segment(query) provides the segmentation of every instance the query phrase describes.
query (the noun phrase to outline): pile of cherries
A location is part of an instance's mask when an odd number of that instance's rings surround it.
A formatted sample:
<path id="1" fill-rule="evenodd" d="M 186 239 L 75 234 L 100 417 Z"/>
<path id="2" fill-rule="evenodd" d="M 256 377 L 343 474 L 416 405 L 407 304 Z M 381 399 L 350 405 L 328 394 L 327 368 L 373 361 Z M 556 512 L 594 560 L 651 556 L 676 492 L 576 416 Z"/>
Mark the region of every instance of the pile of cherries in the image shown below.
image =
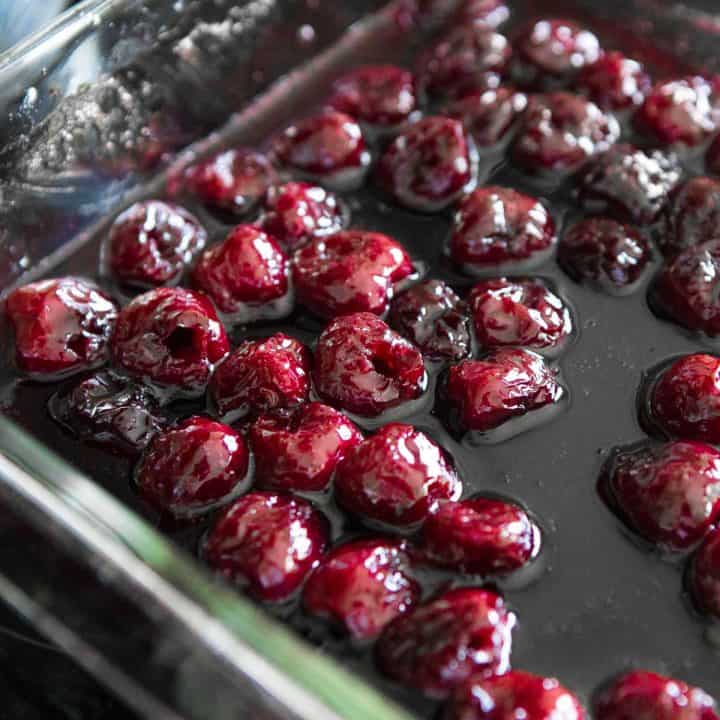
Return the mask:
<path id="1" fill-rule="evenodd" d="M 138 457 L 133 481 L 141 498 L 179 523 L 215 514 L 200 553 L 210 567 L 261 602 L 286 603 L 300 596 L 304 611 L 336 626 L 357 642 L 374 642 L 376 665 L 389 679 L 444 700 L 444 720 L 584 718 L 583 706 L 559 681 L 509 669 L 515 615 L 499 594 L 481 583 L 527 566 L 540 550 L 541 530 L 524 507 L 494 496 L 463 497 L 463 482 L 448 454 L 425 433 L 400 421 L 433 397 L 449 432 L 477 443 L 504 440 L 561 410 L 566 393 L 555 361 L 572 340 L 575 317 L 555 287 L 528 274 L 554 254 L 569 277 L 615 295 L 634 291 L 651 267 L 653 239 L 666 259 L 652 287 L 652 306 L 686 328 L 712 337 L 720 333 L 720 230 L 720 182 L 705 176 L 683 181 L 682 159 L 706 153 L 708 173 L 720 174 L 720 79 L 689 76 L 653 83 L 640 62 L 603 49 L 593 33 L 569 20 L 541 20 L 511 42 L 496 28 L 510 13 L 502 0 L 464 0 L 447 28 L 419 56 L 413 72 L 393 65 L 363 66 L 337 80 L 322 110 L 280 132 L 267 150 L 231 148 L 187 172 L 186 188 L 207 206 L 239 221 L 225 239 L 212 245 L 198 218 L 170 201 L 152 200 L 134 205 L 114 220 L 103 248 L 100 271 L 124 306 L 90 280 L 70 276 L 31 283 L 9 294 L 6 310 L 15 334 L 15 367 L 34 380 L 55 381 L 82 371 L 82 381 L 53 395 L 49 411 L 58 422 L 82 438 Z M 711 445 L 720 444 L 720 358 L 693 354 L 663 369 L 643 390 L 643 416 L 652 433 L 671 440 L 616 451 L 603 472 L 602 490 L 609 503 L 640 536 L 674 552 L 699 548 L 690 566 L 691 587 L 702 610 L 720 616 L 720 453 Z M 477 280 L 465 297 L 424 270 L 393 237 L 353 226 L 343 194 L 368 182 L 392 202 L 416 212 L 454 211 L 444 257 L 457 271 Z M 632 670 L 598 692 L 593 706 L 597 719 L 670 718 L 718 720 L 713 700 L 701 690 L 653 673 Z M 482 184 L 483 176 L 505 152 L 517 169 L 550 186 L 571 182 L 578 206 L 594 214 L 558 235 L 554 217 L 542 200 L 507 187 Z M 231 347 L 227 332 L 255 323 L 285 319 L 299 306 L 325 323 L 313 349 L 282 332 Z M 330 494 L 338 506 L 373 532 L 330 548 L 330 526 L 321 508 Z M 475 577 L 479 583 L 424 598 L 415 570 L 425 565 Z M 206 397 L 208 411 L 170 424 L 164 408 L 177 399 Z"/>

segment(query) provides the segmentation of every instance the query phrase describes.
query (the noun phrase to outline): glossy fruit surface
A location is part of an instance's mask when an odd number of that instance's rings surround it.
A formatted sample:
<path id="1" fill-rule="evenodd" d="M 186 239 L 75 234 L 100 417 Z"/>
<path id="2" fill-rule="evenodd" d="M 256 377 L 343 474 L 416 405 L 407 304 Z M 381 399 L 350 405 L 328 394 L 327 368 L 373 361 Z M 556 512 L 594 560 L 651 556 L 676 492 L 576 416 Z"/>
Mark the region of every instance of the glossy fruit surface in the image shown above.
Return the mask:
<path id="1" fill-rule="evenodd" d="M 651 87 L 650 78 L 642 64 L 616 51 L 612 51 L 603 54 L 593 63 L 584 67 L 577 80 L 576 86 L 602 109 L 621 111 L 641 104 Z"/>

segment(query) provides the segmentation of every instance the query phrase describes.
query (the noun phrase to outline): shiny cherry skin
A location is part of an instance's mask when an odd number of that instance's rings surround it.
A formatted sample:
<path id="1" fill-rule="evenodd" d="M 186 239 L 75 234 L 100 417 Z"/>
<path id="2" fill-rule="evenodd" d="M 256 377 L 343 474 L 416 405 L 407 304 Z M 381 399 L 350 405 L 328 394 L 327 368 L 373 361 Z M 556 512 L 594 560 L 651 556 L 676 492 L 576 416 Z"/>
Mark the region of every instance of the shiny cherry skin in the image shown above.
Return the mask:
<path id="1" fill-rule="evenodd" d="M 609 218 L 597 217 L 580 221 L 569 228 L 560 240 L 557 253 L 558 262 L 568 275 L 578 282 L 587 282 L 600 289 L 613 294 L 621 294 L 632 291 L 642 277 L 652 258 L 652 252 L 648 241 L 632 226 Z"/>
<path id="2" fill-rule="evenodd" d="M 449 207 L 474 181 L 477 163 L 476 152 L 461 122 L 446 116 L 428 116 L 409 126 L 386 147 L 378 162 L 375 175 L 379 186 L 401 205 L 419 211 L 433 212 Z"/>
<path id="3" fill-rule="evenodd" d="M 117 217 L 110 229 L 107 251 L 109 270 L 115 279 L 125 285 L 143 288 L 177 284 L 185 271 L 207 242 L 207 233 L 196 217 L 180 206 L 156 200 L 135 203 Z"/>
<path id="4" fill-rule="evenodd" d="M 5 309 L 15 335 L 15 364 L 19 370 L 39 380 L 54 380 L 61 376 L 99 366 L 108 359 L 109 339 L 118 316 L 118 311 L 114 302 L 93 283 L 78 277 L 64 277 L 30 283 L 14 290 L 7 296 Z"/>
<path id="5" fill-rule="evenodd" d="M 521 717 L 525 720 L 585 720 L 585 714 L 579 700 L 556 679 L 538 676 L 524 671 L 513 670 L 501 675 L 472 678 L 456 690 L 441 716 L 441 720 L 516 720 Z"/>
<path id="6" fill-rule="evenodd" d="M 332 234 L 342 229 L 347 221 L 347 214 L 343 205 L 338 197 L 320 186 L 302 182 L 289 182 L 282 185 L 276 185 L 270 188 L 264 200 L 263 212 L 260 221 L 261 227 L 278 241 L 283 248 L 289 252 L 300 248 L 314 238 Z"/>
<path id="7" fill-rule="evenodd" d="M 524 269 L 542 262 L 547 256 L 556 241 L 555 224 L 550 213 L 540 200 L 512 189 L 492 185 L 477 189 L 464 197 L 454 217 L 449 246 L 449 253 L 452 261 L 470 274 L 482 274 L 490 270 L 496 273 L 499 268 Z"/>
<path id="8" fill-rule="evenodd" d="M 363 416 L 374 417 L 389 409 L 420 397 L 427 387 L 427 378 L 421 353 L 408 341 L 392 330 L 378 317 L 369 313 L 357 313 L 339 317 L 329 324 L 320 336 L 315 352 L 314 383 L 317 394 L 328 403 Z"/>
<path id="9" fill-rule="evenodd" d="M 248 488 L 253 478 L 248 477 L 249 453 L 245 440 L 229 426 L 196 415 L 156 435 L 149 444 L 138 466 L 135 478 L 137 488 L 141 496 L 159 511 L 177 518 L 191 518 L 228 502 Z"/>
<path id="10" fill-rule="evenodd" d="M 385 629 L 376 646 L 376 661 L 381 671 L 392 679 L 408 688 L 419 690 L 430 697 L 444 698 L 473 675 L 503 673 L 508 670 L 512 643 L 512 631 L 516 623 L 516 617 L 506 606 L 502 598 L 492 591 L 475 588 L 461 588 L 450 590 L 392 621 Z"/>
<path id="11" fill-rule="evenodd" d="M 720 618 L 720 529 L 715 528 L 706 538 L 696 553 L 692 561 L 689 574 L 689 586 L 696 604 L 700 610 L 716 618 Z"/>
<path id="12" fill-rule="evenodd" d="M 718 720 L 717 708 L 713 699 L 700 688 L 692 687 L 681 681 L 652 672 L 639 670 L 634 670 L 621 675 L 597 695 L 594 702 L 594 717 L 598 720 L 696 720 Z"/>
<path id="13" fill-rule="evenodd" d="M 424 559 L 435 565 L 465 574 L 490 575 L 506 574 L 525 566 L 539 552 L 540 536 L 538 528 L 523 509 L 513 503 L 489 497 L 476 497 L 456 502 L 442 503 L 436 512 L 428 517 L 422 528 L 421 552 Z"/>
<path id="14" fill-rule="evenodd" d="M 471 349 L 470 324 L 463 303 L 451 288 L 442 281 L 432 279 L 415 284 L 394 298 L 388 317 L 388 324 L 418 347 L 424 356 L 432 360 L 459 360 L 469 355 Z"/>
<path id="15" fill-rule="evenodd" d="M 313 402 L 301 406 L 290 412 L 263 415 L 254 422 L 250 429 L 249 437 L 255 460 L 256 485 L 265 489 L 308 492 L 321 492 L 328 488 L 337 465 L 349 450 L 361 442 L 363 437 L 355 425 L 339 411 L 321 403 Z"/>
<path id="16" fill-rule="evenodd" d="M 651 87 L 651 79 L 642 64 L 616 51 L 603 53 L 594 63 L 584 66 L 577 79 L 576 88 L 586 95 L 603 110 L 623 111 L 641 104 Z"/>
<path id="17" fill-rule="evenodd" d="M 208 535 L 203 548 L 204 557 L 210 566 L 229 581 L 243 589 L 256 599 L 268 602 L 282 602 L 288 600 L 299 590 L 311 571 L 319 564 L 328 542 L 328 522 L 307 501 L 286 495 L 263 492 L 252 492 L 235 501 L 223 511 Z"/>
<path id="18" fill-rule="evenodd" d="M 462 430 L 485 432 L 501 426 L 511 419 L 559 402 L 564 392 L 557 379 L 556 372 L 547 365 L 541 356 L 523 349 L 511 348 L 503 348 L 493 351 L 480 360 L 467 360 L 449 368 L 446 391 L 451 424 Z"/>
<path id="19" fill-rule="evenodd" d="M 267 338 L 244 341 L 216 368 L 208 388 L 211 399 L 220 416 L 226 421 L 232 422 L 276 410 L 290 410 L 306 402 L 309 397 L 312 356 L 308 348 L 299 341 L 282 333 L 277 333 Z"/>
<path id="20" fill-rule="evenodd" d="M 462 491 L 462 483 L 440 447 L 424 434 L 410 425 L 392 423 L 382 427 L 378 432 L 348 451 L 337 467 L 335 479 L 335 497 L 342 507 L 372 525 L 388 526 L 401 531 L 413 530 L 437 510 L 440 500 L 458 500 Z"/>
<path id="21" fill-rule="evenodd" d="M 458 24 L 470 24 L 491 29 L 497 28 L 510 18 L 511 12 L 509 7 L 505 0 L 462 0 L 457 8 L 454 21 Z"/>
<path id="22" fill-rule="evenodd" d="M 720 453 L 711 446 L 696 442 L 676 441 L 657 446 L 644 444 L 617 449 L 603 468 L 599 489 L 605 500 L 634 531 L 656 545 L 674 551 L 687 551 L 700 541 L 720 516 Z"/>
<path id="23" fill-rule="evenodd" d="M 572 322 L 569 309 L 561 299 L 539 280 L 498 278 L 480 282 L 473 288 L 467 300 L 472 313 L 477 339 L 482 347 L 491 348 L 506 346 L 520 346 L 542 352 L 553 352 L 559 350 L 572 332 Z"/>
<path id="24" fill-rule="evenodd" d="M 293 278 L 298 302 L 320 317 L 331 318 L 348 313 L 369 312 L 380 315 L 385 313 L 398 283 L 412 275 L 415 271 L 409 256 L 402 246 L 390 236 L 374 232 L 350 229 L 336 233 L 326 238 L 316 238 L 296 253 L 294 259 Z"/>
<path id="25" fill-rule="evenodd" d="M 359 540 L 341 545 L 326 555 L 307 581 L 303 591 L 303 602 L 305 611 L 312 615 L 330 619 L 345 630 L 352 639 L 359 641 L 370 641 L 375 639 L 389 622 L 413 608 L 420 601 L 421 587 L 411 574 L 411 563 L 403 543 L 397 541 L 380 538 Z"/>
<path id="26" fill-rule="evenodd" d="M 229 340 L 210 300 L 203 294 L 180 288 L 157 288 L 137 297 L 121 310 L 111 340 L 111 348 L 115 363 L 130 373 L 156 384 L 168 387 L 187 395 L 198 395 L 204 393 L 212 368 L 229 352 Z"/>
<path id="27" fill-rule="evenodd" d="M 192 167 L 187 174 L 186 183 L 191 192 L 207 206 L 231 213 L 238 216 L 246 215 L 255 209 L 269 188 L 276 180 L 277 174 L 269 158 L 264 154 L 249 148 L 232 148 L 222 152 L 204 162 Z"/>

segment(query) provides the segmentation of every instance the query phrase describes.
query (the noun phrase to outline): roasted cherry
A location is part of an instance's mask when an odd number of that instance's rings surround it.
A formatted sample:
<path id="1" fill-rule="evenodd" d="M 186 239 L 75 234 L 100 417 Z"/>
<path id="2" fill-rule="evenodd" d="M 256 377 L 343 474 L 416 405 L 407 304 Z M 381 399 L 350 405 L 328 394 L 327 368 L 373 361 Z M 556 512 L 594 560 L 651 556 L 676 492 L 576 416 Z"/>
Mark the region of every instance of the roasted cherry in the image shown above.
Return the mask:
<path id="1" fill-rule="evenodd" d="M 65 277 L 34 282 L 16 289 L 7 296 L 6 311 L 15 334 L 15 361 L 18 369 L 39 379 L 55 380 L 59 376 L 102 365 L 107 359 L 109 338 L 118 315 L 115 303 L 93 283 L 78 277 Z"/>
<path id="2" fill-rule="evenodd" d="M 406 401 L 418 398 L 426 390 L 427 378 L 421 353 L 408 341 L 392 330 L 381 319 L 369 313 L 357 313 L 339 317 L 328 325 L 319 338 L 315 354 L 314 382 L 317 393 L 329 403 L 364 416 L 377 416 L 385 410 L 396 407 Z"/>
<path id="3" fill-rule="evenodd" d="M 249 453 L 244 438 L 228 426 L 202 417 L 192 417 L 175 426 L 157 434 L 149 444 L 140 462 L 135 477 L 137 488 L 141 496 L 159 511 L 180 518 L 193 517 L 226 503 L 247 489 L 252 479 L 249 475 Z"/>
<path id="4" fill-rule="evenodd" d="M 412 262 L 403 247 L 391 237 L 380 233 L 352 229 L 336 233 L 326 238 L 317 238 L 296 253 L 294 260 L 293 278 L 298 301 L 317 315 L 327 318 L 354 312 L 371 312 L 379 315 L 384 314 L 397 284 L 414 273 Z"/>
<path id="5" fill-rule="evenodd" d="M 328 554 L 309 578 L 303 590 L 303 599 L 305 610 L 312 615 L 329 618 L 340 626 L 354 639 L 364 641 L 375 639 L 390 621 L 413 608 L 420 599 L 421 589 L 419 583 L 411 575 L 410 560 L 402 542 L 384 539 L 364 539 L 340 545 Z"/>
<path id="6" fill-rule="evenodd" d="M 720 529 L 715 528 L 707 537 L 694 556 L 689 573 L 689 585 L 695 601 L 700 610 L 720 619 Z"/>
<path id="7" fill-rule="evenodd" d="M 462 588 L 448 591 L 410 612 L 396 618 L 385 628 L 376 647 L 376 660 L 383 673 L 407 687 L 419 690 L 432 697 L 443 698 L 473 675 L 503 673 L 509 668 L 513 629 L 516 623 L 516 615 L 507 609 L 502 598 L 494 592 L 475 588 Z"/>
<path id="8" fill-rule="evenodd" d="M 281 602 L 289 599 L 301 586 L 311 571 L 319 562 L 326 547 L 328 534 L 327 521 L 304 499 L 263 492 L 252 492 L 237 500 L 223 511 L 204 543 L 203 554 L 209 565 L 227 579 L 258 599 L 271 602 Z"/>
<path id="9" fill-rule="evenodd" d="M 219 414 L 228 422 L 276 410 L 293 409 L 307 401 L 310 387 L 311 354 L 307 347 L 297 340 L 281 332 L 261 340 L 245 340 L 216 368 L 209 385 L 209 394 Z"/>
<path id="10" fill-rule="evenodd" d="M 651 87 L 650 78 L 642 64 L 625 56 L 621 53 L 616 51 L 605 53 L 594 63 L 585 66 L 578 77 L 576 87 L 600 107 L 606 110 L 622 111 L 641 104 Z"/>
<path id="11" fill-rule="evenodd" d="M 336 466 L 349 450 L 362 441 L 363 436 L 353 423 L 340 412 L 324 404 L 313 402 L 302 406 L 288 413 L 275 413 L 262 416 L 250 427 L 250 440 L 255 459 L 256 484 L 260 487 L 277 490 L 318 492 L 327 489 Z"/>

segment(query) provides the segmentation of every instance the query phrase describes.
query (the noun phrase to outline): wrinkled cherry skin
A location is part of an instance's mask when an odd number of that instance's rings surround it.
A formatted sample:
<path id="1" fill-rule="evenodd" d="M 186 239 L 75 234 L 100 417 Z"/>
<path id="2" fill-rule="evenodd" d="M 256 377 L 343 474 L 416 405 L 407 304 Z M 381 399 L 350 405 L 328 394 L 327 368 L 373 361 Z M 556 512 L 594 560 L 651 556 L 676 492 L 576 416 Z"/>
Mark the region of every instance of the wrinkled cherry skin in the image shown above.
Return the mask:
<path id="1" fill-rule="evenodd" d="M 590 212 L 607 214 L 615 219 L 647 225 L 655 220 L 666 202 L 669 194 L 682 178 L 682 170 L 675 155 L 656 150 L 645 152 L 631 145 L 621 144 L 613 147 L 607 152 L 592 160 L 578 180 L 578 197 L 582 205 Z"/>
<path id="2" fill-rule="evenodd" d="M 663 227 L 658 236 L 658 244 L 665 255 L 671 257 L 688 248 L 702 243 L 720 235 L 720 181 L 701 176 L 690 179 L 677 188 L 672 194 L 663 214 Z"/>
<path id="3" fill-rule="evenodd" d="M 594 717 L 599 720 L 718 720 L 715 701 L 700 688 L 689 686 L 681 681 L 651 672 L 637 670 L 623 674 L 597 695 L 594 704 Z"/>
<path id="4" fill-rule="evenodd" d="M 635 124 L 637 129 L 651 137 L 656 141 L 666 145 L 682 145 L 690 147 L 697 146 L 709 138 L 720 126 L 720 78 L 708 79 L 698 76 L 689 76 L 684 78 L 660 82 L 654 86 L 635 116 Z"/>
<path id="5" fill-rule="evenodd" d="M 520 346 L 541 351 L 558 349 L 572 332 L 572 323 L 569 309 L 557 295 L 552 292 L 539 280 L 516 280 L 500 278 L 481 282 L 473 287 L 468 299 L 468 303 L 472 312 L 477 339 L 482 347 Z"/>
<path id="6" fill-rule="evenodd" d="M 230 233 L 225 240 L 204 252 L 192 273 L 194 286 L 209 296 L 220 311 L 226 314 L 236 313 L 248 304 L 258 305 L 279 299 L 288 293 L 289 264 L 287 257 L 273 237 L 251 225 L 237 225 Z"/>
<path id="7" fill-rule="evenodd" d="M 410 612 L 397 618 L 386 627 L 376 646 L 376 660 L 382 672 L 406 687 L 419 690 L 431 697 L 445 698 L 457 687 L 476 674 L 501 674 L 509 669 L 513 629 L 516 623 L 515 614 L 508 610 L 500 596 L 491 591 L 474 588 L 462 588 L 448 591 Z"/>
<path id="8" fill-rule="evenodd" d="M 460 121 L 444 116 L 429 116 L 412 124 L 386 147 L 378 163 L 375 174 L 378 184 L 401 205 L 420 211 L 437 211 L 451 205 L 474 180 L 476 172 L 476 153 Z"/>
<path id="9" fill-rule="evenodd" d="M 410 560 L 402 543 L 385 539 L 364 539 L 344 544 L 336 548 L 327 555 L 309 578 L 303 590 L 303 600 L 305 611 L 312 615 L 329 618 L 343 628 L 353 639 L 363 641 L 374 640 L 390 621 L 413 608 L 419 601 L 422 587 L 411 576 Z"/>
<path id="10" fill-rule="evenodd" d="M 535 258 L 539 262 L 556 241 L 554 220 L 547 209 L 538 199 L 511 189 L 497 186 L 486 186 L 475 190 L 463 199 L 455 215 L 449 245 L 449 252 L 452 260 L 469 272 L 482 272 L 507 263 L 532 263 Z"/>
<path id="11" fill-rule="evenodd" d="M 184 393 L 196 395 L 203 392 L 212 369 L 229 351 L 229 340 L 209 299 L 200 293 L 180 288 L 157 288 L 137 297 L 121 310 L 111 340 L 111 348 L 115 363 L 129 372 L 157 384 L 181 389 Z"/>
<path id="12" fill-rule="evenodd" d="M 421 547 L 422 557 L 433 564 L 462 573 L 485 575 L 505 574 L 518 569 L 527 564 L 539 551 L 539 531 L 526 512 L 516 504 L 492 498 L 476 497 L 458 502 L 443 503 L 436 512 L 429 516 L 423 526 Z"/>
<path id="13" fill-rule="evenodd" d="M 154 200 L 134 204 L 117 217 L 110 229 L 107 253 L 110 271 L 115 279 L 124 284 L 144 288 L 177 284 L 186 269 L 207 241 L 207 233 L 195 216 L 179 206 Z"/>
<path id="14" fill-rule="evenodd" d="M 585 714 L 579 700 L 555 679 L 538 676 L 524 671 L 513 670 L 502 675 L 472 679 L 458 688 L 447 705 L 440 720 L 516 720 L 521 717 L 525 720 L 584 720 Z"/>
<path id="15" fill-rule="evenodd" d="M 694 556 L 690 569 L 689 578 L 690 589 L 697 605 L 702 611 L 720 619 L 720 529 L 715 528 L 707 537 Z"/>
<path id="16" fill-rule="evenodd" d="M 399 332 L 419 348 L 423 355 L 433 360 L 459 360 L 467 356 L 471 349 L 470 327 L 463 303 L 450 287 L 440 280 L 431 279 L 416 284 L 396 297 L 391 304 L 388 319 L 389 325 Z"/>
<path id="17" fill-rule="evenodd" d="M 578 169 L 588 158 L 605 151 L 620 138 L 620 127 L 613 115 L 606 113 L 593 103 L 580 96 L 565 92 L 555 92 L 549 94 L 531 96 L 512 148 L 512 159 L 527 170 L 534 172 L 571 172 Z"/>
<path id="18" fill-rule="evenodd" d="M 705 354 L 690 354 L 679 359 L 664 371 L 651 388 L 648 407 L 652 424 L 668 436 L 720 445 L 720 358 Z"/>
<path id="19" fill-rule="evenodd" d="M 67 375 L 103 364 L 108 358 L 108 341 L 118 316 L 116 304 L 92 282 L 76 277 L 65 277 L 34 282 L 16 289 L 7 296 L 5 310 L 15 334 L 15 362 L 18 369 L 38 379 L 55 380 L 60 375 Z"/>
<path id="20" fill-rule="evenodd" d="M 267 489 L 314 492 L 324 491 L 329 485 L 336 465 L 350 449 L 362 441 L 363 436 L 353 423 L 337 410 L 321 403 L 313 402 L 302 406 L 289 413 L 279 413 L 261 416 L 251 427 L 249 436 L 255 459 L 256 486 Z"/>
<path id="21" fill-rule="evenodd" d="M 244 438 L 228 426 L 196 415 L 156 435 L 148 446 L 139 464 L 136 475 L 136 486 L 141 496 L 159 511 L 181 518 L 195 516 L 228 501 L 247 488 L 248 482 L 249 453 Z"/>
<path id="22" fill-rule="evenodd" d="M 293 409 L 306 402 L 309 397 L 312 356 L 309 349 L 299 341 L 282 333 L 277 333 L 262 340 L 245 340 L 216 368 L 208 387 L 210 396 L 220 416 L 230 422 L 277 410 Z"/>
<path id="23" fill-rule="evenodd" d="M 293 251 L 308 243 L 313 238 L 332 234 L 342 229 L 347 221 L 346 213 L 338 197 L 320 186 L 302 182 L 288 182 L 288 183 L 271 187 L 265 197 L 263 213 L 260 222 L 262 228 L 271 235 L 288 251 Z"/>
<path id="24" fill-rule="evenodd" d="M 245 215 L 255 208 L 270 186 L 275 182 L 277 175 L 268 157 L 261 153 L 247 148 L 233 148 L 225 151 L 190 169 L 187 176 L 187 186 L 205 205 L 238 215 Z"/>
<path id="25" fill-rule="evenodd" d="M 590 218 L 577 223 L 567 230 L 558 245 L 557 259 L 562 268 L 577 282 L 589 282 L 602 290 L 619 293 L 630 290 L 639 281 L 652 258 L 652 253 L 648 242 L 635 228 L 608 218 Z"/>
<path id="26" fill-rule="evenodd" d="M 440 447 L 423 433 L 408 425 L 391 422 L 360 444 L 349 450 L 337 467 L 335 479 L 335 497 L 342 507 L 373 525 L 382 524 L 404 531 L 414 529 L 436 511 L 440 500 L 458 500 L 462 491 L 462 484 Z"/>
<path id="27" fill-rule="evenodd" d="M 296 253 L 294 258 L 293 277 L 298 302 L 320 317 L 329 318 L 353 312 L 369 312 L 379 315 L 384 314 L 394 293 L 395 285 L 414 273 L 412 261 L 402 246 L 392 238 L 380 233 L 351 229 L 336 233 L 326 238 L 317 238 Z"/>
<path id="28" fill-rule="evenodd" d="M 547 366 L 542 357 L 526 350 L 510 348 L 503 348 L 492 352 L 480 360 L 468 360 L 451 367 L 448 374 L 446 391 L 452 420 L 464 430 L 485 432 L 497 427 L 513 418 L 558 402 L 564 393 L 557 380 L 556 371 Z"/>
<path id="29" fill-rule="evenodd" d="M 205 559 L 212 568 L 228 580 L 244 589 L 255 598 L 269 602 L 281 602 L 290 598 L 301 586 L 313 568 L 317 566 L 328 543 L 327 520 L 305 500 L 284 495 L 261 492 L 252 492 L 237 500 L 223 511 L 206 539 L 203 550 Z"/>
<path id="30" fill-rule="evenodd" d="M 614 51 L 603 54 L 596 62 L 584 67 L 577 79 L 576 87 L 604 110 L 622 111 L 641 104 L 651 87 L 651 80 L 641 63 L 626 57 L 620 52 Z"/>
<path id="31" fill-rule="evenodd" d="M 328 104 L 336 110 L 356 118 L 359 122 L 375 129 L 391 129 L 406 121 L 417 108 L 417 102 L 413 74 L 395 65 L 368 65 L 356 69 L 339 78 L 334 84 Z"/>
<path id="32" fill-rule="evenodd" d="M 421 353 L 409 342 L 389 328 L 385 322 L 370 313 L 357 313 L 339 317 L 328 325 L 319 338 L 315 352 L 314 383 L 318 395 L 331 404 L 370 418 L 402 403 L 419 397 L 426 390 L 427 378 Z"/>
<path id="33" fill-rule="evenodd" d="M 640 535 L 659 546 L 676 551 L 685 551 L 697 544 L 720 516 L 720 453 L 711 446 L 696 442 L 676 441 L 657 446 L 638 445 L 617 449 L 602 470 L 600 492 L 611 507 Z"/>

